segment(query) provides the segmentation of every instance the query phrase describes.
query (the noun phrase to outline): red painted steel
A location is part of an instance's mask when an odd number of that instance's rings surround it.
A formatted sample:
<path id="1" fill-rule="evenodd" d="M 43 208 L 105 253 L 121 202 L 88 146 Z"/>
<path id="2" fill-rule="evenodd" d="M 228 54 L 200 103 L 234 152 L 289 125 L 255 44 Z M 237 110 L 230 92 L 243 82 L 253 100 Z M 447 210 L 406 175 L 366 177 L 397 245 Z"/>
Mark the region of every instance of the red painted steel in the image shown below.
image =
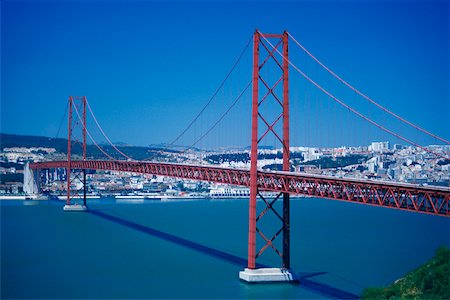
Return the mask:
<path id="1" fill-rule="evenodd" d="M 86 96 L 83 96 L 83 160 L 86 160 L 86 132 L 87 128 L 86 119 L 86 103 L 87 101 Z"/>
<path id="2" fill-rule="evenodd" d="M 269 247 L 275 251 L 282 259 L 282 264 L 285 269 L 290 267 L 289 199 L 289 193 L 286 192 L 278 194 L 273 201 L 269 201 L 260 194 L 257 182 L 258 175 L 257 166 L 257 152 L 258 144 L 271 133 L 275 136 L 282 146 L 283 160 L 282 171 L 290 171 L 289 122 L 288 75 L 289 62 L 288 57 L 288 35 L 286 31 L 282 34 L 264 34 L 256 30 L 254 37 L 253 86 L 252 115 L 252 137 L 250 183 L 249 225 L 248 260 L 248 268 L 255 268 L 257 258 Z M 274 213 L 282 221 L 282 227 L 269 239 L 258 227 L 258 222 L 268 213 Z M 274 101 L 281 106 L 281 113 L 275 111 L 275 118 L 270 114 L 274 111 L 261 111 L 259 108 L 264 101 Z M 265 79 L 260 71 L 270 59 L 275 63 L 275 70 L 270 70 L 270 74 Z M 266 207 L 256 219 L 257 210 L 256 205 L 257 196 L 265 201 Z M 274 208 L 273 204 L 279 199 L 282 194 L 283 206 L 282 218 Z M 283 232 L 283 242 L 282 240 L 283 251 L 279 252 L 273 241 Z M 256 253 L 255 251 L 257 246 L 256 235 L 257 232 L 264 242 L 260 250 Z M 261 54 L 259 49 L 260 44 L 267 52 L 261 64 L 259 64 L 259 57 Z M 278 46 L 282 46 L 283 55 L 283 59 L 281 63 L 276 56 Z M 258 87 L 260 81 L 267 90 L 260 98 Z M 263 123 L 264 131 L 260 136 L 258 130 L 258 122 L 260 119 Z M 282 93 L 281 97 L 275 91 L 277 87 L 282 82 Z M 275 47 L 268 47 L 268 38 L 275 40 Z M 269 80 L 273 80 L 270 75 L 275 75 L 275 82 L 271 85 Z M 282 122 L 281 129 L 277 129 L 275 126 Z M 274 118 L 273 122 L 267 121 Z"/>
<path id="3" fill-rule="evenodd" d="M 259 190 L 268 191 L 283 192 L 344 201 L 421 213 L 450 217 L 450 188 L 414 185 L 412 184 L 364 180 L 337 178 L 330 176 L 322 176 L 303 173 L 258 171 L 257 184 Z M 107 170 L 156 175 L 211 182 L 250 187 L 250 171 L 248 170 L 203 166 L 130 161 L 87 160 L 85 161 L 71 161 L 72 169 Z M 68 161 L 52 161 L 44 162 L 30 163 L 30 169 L 36 169 L 67 168 Z"/>
<path id="4" fill-rule="evenodd" d="M 260 34 L 266 38 L 283 38 L 283 34 Z"/>
<path id="5" fill-rule="evenodd" d="M 83 96 L 83 159 L 85 162 L 86 158 L 86 152 L 87 148 L 86 137 L 87 128 L 86 109 L 87 100 L 86 96 Z M 86 196 L 87 192 L 86 177 L 86 170 L 83 170 L 83 180 L 82 178 L 83 186 L 83 203 L 86 207 Z"/>
<path id="6" fill-rule="evenodd" d="M 289 172 L 290 170 L 290 138 L 289 127 L 290 129 L 289 120 L 289 74 L 288 51 L 288 34 L 285 30 L 282 36 L 283 50 L 283 61 L 282 65 L 283 73 L 283 166 L 282 170 Z M 290 197 L 289 193 L 283 193 L 283 257 L 283 267 L 289 269 L 290 267 Z"/>
<path id="7" fill-rule="evenodd" d="M 258 114 L 259 88 L 259 49 L 260 39 L 259 32 L 255 31 L 254 35 L 253 72 L 253 78 L 252 82 L 253 86 L 252 93 L 252 127 L 251 150 L 250 182 L 249 218 L 248 256 L 248 268 L 254 269 L 256 265 L 256 259 L 255 255 L 256 251 L 256 209 L 257 187 L 257 160 L 258 130 Z"/>
<path id="8" fill-rule="evenodd" d="M 288 51 L 288 33 L 285 31 L 282 38 L 283 44 L 283 63 L 282 67 L 283 71 L 283 128 L 283 138 L 284 142 L 283 149 L 283 171 L 290 171 L 290 163 L 289 161 L 290 157 L 290 153 L 289 146 L 290 148 L 289 121 L 289 74 Z"/>
<path id="9" fill-rule="evenodd" d="M 70 173 L 71 175 L 71 147 L 72 127 L 72 111 L 73 97 L 71 96 L 70 95 L 69 100 L 68 131 L 68 138 L 67 157 L 67 161 L 68 161 L 66 170 L 67 182 L 67 193 L 66 204 L 69 205 L 70 203 L 70 199 L 71 191 L 70 187 L 71 183 Z"/>
<path id="10" fill-rule="evenodd" d="M 70 96 L 69 99 L 68 122 L 68 143 L 66 173 L 67 189 L 67 193 L 66 204 L 70 205 L 71 200 L 79 191 L 71 189 L 71 174 L 73 173 L 72 162 L 72 144 L 77 142 L 81 144 L 83 161 L 87 160 L 86 159 L 86 135 L 87 131 L 86 116 L 86 96 Z M 83 201 L 86 205 L 86 174 L 85 170 L 75 172 L 74 176 L 80 180 L 83 184 Z M 76 139 L 74 135 L 74 131 L 78 125 L 82 125 L 82 142 Z M 82 109 L 82 113 L 81 120 L 79 120 L 80 116 L 75 101 L 81 101 Z M 73 118 L 73 110 L 75 110 L 77 118 Z M 79 177 L 81 172 L 83 172 L 83 177 L 81 178 Z M 81 124 L 78 122 L 81 121 Z"/>

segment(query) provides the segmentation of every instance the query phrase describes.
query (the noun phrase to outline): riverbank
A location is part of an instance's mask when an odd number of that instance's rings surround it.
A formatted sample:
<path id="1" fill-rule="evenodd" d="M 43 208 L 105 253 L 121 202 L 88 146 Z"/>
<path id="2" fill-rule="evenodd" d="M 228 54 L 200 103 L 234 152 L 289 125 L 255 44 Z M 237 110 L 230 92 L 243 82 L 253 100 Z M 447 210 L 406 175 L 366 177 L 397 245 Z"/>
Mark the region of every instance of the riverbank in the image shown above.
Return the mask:
<path id="1" fill-rule="evenodd" d="M 234 196 L 216 196 L 212 197 L 203 195 L 192 195 L 188 194 L 184 195 L 153 195 L 110 195 L 106 196 L 94 195 L 87 195 L 85 199 L 97 199 L 108 198 L 136 200 L 141 200 L 139 199 L 148 200 L 168 200 L 175 199 L 173 200 L 186 199 L 186 200 L 193 199 L 217 200 L 238 199 L 248 199 L 248 196 L 242 196 L 238 197 Z M 50 198 L 48 196 L 40 195 L 0 195 L 0 201 L 3 200 L 47 200 Z M 313 198 L 308 195 L 290 195 L 291 200 L 305 198 Z M 56 196 L 51 196 L 53 200 L 58 200 L 65 201 L 67 197 L 66 195 L 54 195 Z M 72 199 L 82 199 L 80 196 L 76 196 Z"/>
<path id="2" fill-rule="evenodd" d="M 39 200 L 48 200 L 48 197 L 39 195 L 0 195 L 0 200 Z"/>
<path id="3" fill-rule="evenodd" d="M 450 279 L 449 275 L 450 267 L 450 250 L 446 247 L 439 247 L 436 251 L 432 259 L 413 271 L 410 272 L 387 287 L 375 288 L 368 288 L 363 291 L 362 299 L 389 299 L 393 298 L 436 299 L 450 299 Z"/>

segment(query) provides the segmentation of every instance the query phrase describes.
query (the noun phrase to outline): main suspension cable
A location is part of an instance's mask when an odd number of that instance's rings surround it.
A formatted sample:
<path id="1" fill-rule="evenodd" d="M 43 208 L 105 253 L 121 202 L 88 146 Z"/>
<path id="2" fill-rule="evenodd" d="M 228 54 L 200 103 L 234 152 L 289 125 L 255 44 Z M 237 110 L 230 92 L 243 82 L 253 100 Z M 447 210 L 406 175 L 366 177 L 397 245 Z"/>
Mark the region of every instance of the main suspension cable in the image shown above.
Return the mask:
<path id="1" fill-rule="evenodd" d="M 162 149 L 158 151 L 151 156 L 144 159 L 145 160 L 150 160 L 154 158 L 157 154 L 169 149 L 189 130 L 200 117 L 215 98 L 219 92 L 223 87 L 241 60 L 248 48 L 252 40 L 252 36 L 247 42 L 244 48 L 231 68 L 225 77 L 212 95 L 207 102 L 199 112 L 187 126 L 178 136 Z M 185 152 L 199 142 L 201 140 L 196 140 L 194 144 L 190 146 L 186 149 L 180 152 L 181 153 Z M 239 99 L 241 95 L 237 98 Z M 234 106 L 235 102 L 234 104 L 231 106 Z"/>
<path id="2" fill-rule="evenodd" d="M 91 108 L 87 99 L 86 100 L 87 106 L 97 126 L 110 145 L 119 153 L 124 157 L 127 159 L 132 160 L 133 160 L 132 158 L 125 154 L 116 147 L 111 141 L 105 133 L 97 120 Z"/>
<path id="3" fill-rule="evenodd" d="M 186 152 L 187 150 L 192 148 L 198 143 L 202 140 L 218 125 L 231 110 L 239 101 L 248 89 L 250 86 L 252 82 L 252 80 L 250 80 L 248 84 L 246 86 L 241 92 L 238 96 L 228 108 L 214 124 L 201 136 L 192 144 L 186 149 L 182 152 Z"/>
<path id="4" fill-rule="evenodd" d="M 177 153 L 181 154 L 186 153 L 187 151 L 191 149 L 208 135 L 228 114 L 231 110 L 239 101 L 248 89 L 250 86 L 252 82 L 252 80 L 250 80 L 248 84 L 246 86 L 236 98 L 230 105 L 228 108 L 210 128 L 201 136 L 196 140 L 188 147 Z M 156 155 L 153 155 L 153 156 L 143 160 L 147 160 L 152 158 Z M 159 152 L 164 151 L 164 149 L 159 151 Z"/>
<path id="5" fill-rule="evenodd" d="M 450 141 L 440 137 L 414 124 L 395 113 L 378 103 L 365 94 L 361 92 L 356 88 L 342 78 L 325 65 L 317 58 L 310 52 L 300 43 L 288 32 L 289 37 L 308 55 L 329 73 L 338 80 L 346 86 L 365 99 L 371 103 L 402 122 L 424 133 L 445 143 L 450 145 Z"/>
<path id="6" fill-rule="evenodd" d="M 67 101 L 65 110 L 63 116 L 59 125 L 59 127 L 56 134 L 55 139 L 58 138 L 60 131 L 62 127 L 64 121 L 66 117 L 67 111 L 69 106 L 69 102 Z"/>
<path id="7" fill-rule="evenodd" d="M 76 114 L 77 115 L 79 120 L 82 125 L 83 123 L 83 129 L 85 129 L 87 134 L 96 147 L 106 156 L 110 159 L 116 161 L 118 160 L 114 158 L 104 151 L 96 142 L 93 138 L 83 122 L 79 112 L 76 106 L 77 105 L 72 106 L 74 107 Z"/>
<path id="8" fill-rule="evenodd" d="M 284 59 L 298 72 L 307 80 L 332 99 L 353 113 L 357 115 L 366 121 L 386 132 L 406 142 L 409 144 L 419 148 L 438 157 L 446 159 L 447 157 L 433 151 L 410 140 L 392 131 L 372 120 L 356 110 L 339 99 L 329 92 L 308 76 L 302 71 L 270 43 L 270 42 L 263 34 L 259 32 L 263 38 L 271 47 L 275 49 L 280 56 Z"/>
<path id="9" fill-rule="evenodd" d="M 230 70 L 229 71 L 218 87 L 208 101 L 196 116 L 188 125 L 167 147 L 171 147 L 172 146 L 188 131 L 199 118 L 215 98 L 233 72 L 243 56 L 248 48 L 252 39 L 253 38 L 250 38 L 242 51 Z"/>

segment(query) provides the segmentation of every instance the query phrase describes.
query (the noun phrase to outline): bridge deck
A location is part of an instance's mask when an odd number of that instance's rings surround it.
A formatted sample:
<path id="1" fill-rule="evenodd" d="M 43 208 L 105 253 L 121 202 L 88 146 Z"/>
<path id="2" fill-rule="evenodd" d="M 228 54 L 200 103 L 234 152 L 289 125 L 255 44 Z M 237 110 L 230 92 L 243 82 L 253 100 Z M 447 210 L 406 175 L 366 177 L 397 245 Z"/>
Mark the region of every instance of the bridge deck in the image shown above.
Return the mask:
<path id="1" fill-rule="evenodd" d="M 412 184 L 341 178 L 301 173 L 258 171 L 258 189 L 266 191 L 285 192 L 293 194 L 299 194 L 385 207 L 444 216 L 450 216 L 450 189 L 443 187 L 422 186 Z M 89 160 L 87 161 L 71 161 L 71 167 L 75 169 L 108 170 L 157 175 L 227 184 L 250 187 L 250 170 L 191 165 L 153 162 L 128 161 Z M 30 164 L 31 169 L 67 168 L 67 161 L 51 161 L 49 162 L 39 162 Z"/>

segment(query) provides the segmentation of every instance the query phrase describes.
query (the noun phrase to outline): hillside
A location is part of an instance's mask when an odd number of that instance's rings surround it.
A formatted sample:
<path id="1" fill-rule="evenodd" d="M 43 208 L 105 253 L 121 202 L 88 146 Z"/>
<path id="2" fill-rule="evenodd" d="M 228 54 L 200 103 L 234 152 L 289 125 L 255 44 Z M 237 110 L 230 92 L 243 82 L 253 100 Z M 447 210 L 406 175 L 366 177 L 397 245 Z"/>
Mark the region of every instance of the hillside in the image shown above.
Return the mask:
<path id="1" fill-rule="evenodd" d="M 40 136 L 17 135 L 13 134 L 8 134 L 0 133 L 0 149 L 2 152 L 4 148 L 19 147 L 25 147 L 27 148 L 34 147 L 55 148 L 58 152 L 65 153 L 67 148 L 67 139 L 59 138 L 52 138 Z"/>
<path id="2" fill-rule="evenodd" d="M 355 164 L 359 164 L 367 160 L 367 156 L 357 155 L 348 155 L 350 156 L 332 158 L 330 157 L 325 157 L 315 160 L 300 163 L 300 165 L 313 165 L 319 167 L 323 169 L 333 168 L 344 167 Z"/>
<path id="3" fill-rule="evenodd" d="M 424 299 L 450 299 L 450 250 L 444 246 L 437 249 L 433 258 L 423 265 L 387 287 L 381 288 L 368 288 L 363 291 L 362 299 L 397 299 L 401 298 Z"/>
<path id="4" fill-rule="evenodd" d="M 0 152 L 5 148 L 18 147 L 28 147 L 26 148 L 34 147 L 55 148 L 60 153 L 66 153 L 67 149 L 67 139 L 61 138 L 54 138 L 39 136 L 20 135 L 0 133 Z M 156 158 L 162 155 L 158 152 L 163 149 L 155 148 L 136 146 L 116 146 L 119 150 L 136 160 L 141 160 L 153 156 Z M 95 159 L 106 158 L 95 145 L 87 144 L 87 150 L 88 156 Z M 104 151 L 115 158 L 121 158 L 120 154 L 109 145 L 102 145 Z M 82 147 L 78 144 L 73 144 L 72 149 L 74 155 L 82 155 Z M 173 150 L 164 150 L 164 152 L 178 152 Z"/>

